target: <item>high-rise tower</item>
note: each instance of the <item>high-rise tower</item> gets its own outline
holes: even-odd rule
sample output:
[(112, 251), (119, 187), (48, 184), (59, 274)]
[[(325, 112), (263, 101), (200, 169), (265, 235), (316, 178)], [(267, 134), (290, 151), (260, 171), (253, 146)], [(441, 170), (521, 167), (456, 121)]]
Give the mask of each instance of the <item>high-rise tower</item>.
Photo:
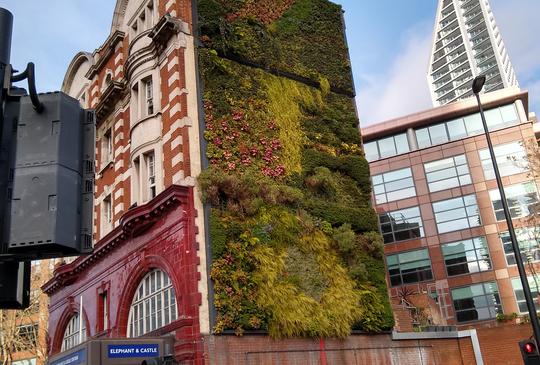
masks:
[(483, 74), (487, 77), (485, 92), (495, 91), (510, 86), (518, 86), (516, 76), (490, 6), (488, 0), (439, 0), (436, 19), (431, 56), (428, 73), (428, 82), (434, 107), (472, 96), (471, 82), (474, 77)]

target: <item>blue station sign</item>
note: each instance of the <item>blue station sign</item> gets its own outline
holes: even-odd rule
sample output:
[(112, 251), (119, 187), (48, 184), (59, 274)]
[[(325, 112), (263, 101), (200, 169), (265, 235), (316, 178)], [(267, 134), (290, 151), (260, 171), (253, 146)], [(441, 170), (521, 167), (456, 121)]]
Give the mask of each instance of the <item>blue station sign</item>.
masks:
[(78, 351), (62, 357), (56, 360), (49, 363), (49, 365), (76, 365), (86, 363), (86, 349), (82, 349)]
[(116, 358), (151, 357), (155, 357), (159, 356), (159, 344), (108, 344), (107, 347), (107, 354), (108, 358)]

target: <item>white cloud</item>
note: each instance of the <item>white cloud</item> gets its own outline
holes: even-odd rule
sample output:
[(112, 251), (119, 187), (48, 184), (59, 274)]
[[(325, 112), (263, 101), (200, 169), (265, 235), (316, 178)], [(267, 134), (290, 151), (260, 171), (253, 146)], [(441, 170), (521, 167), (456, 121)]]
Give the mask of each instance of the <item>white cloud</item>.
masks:
[(360, 118), (360, 123), (362, 127), (429, 108), (432, 106), (426, 77), (431, 49), (432, 37), (432, 24), (425, 22), (415, 26), (405, 32), (401, 44), (400, 50), (396, 56), (394, 61), (388, 69), (376, 74), (370, 74), (358, 75), (356, 86), (358, 93), (357, 102)]

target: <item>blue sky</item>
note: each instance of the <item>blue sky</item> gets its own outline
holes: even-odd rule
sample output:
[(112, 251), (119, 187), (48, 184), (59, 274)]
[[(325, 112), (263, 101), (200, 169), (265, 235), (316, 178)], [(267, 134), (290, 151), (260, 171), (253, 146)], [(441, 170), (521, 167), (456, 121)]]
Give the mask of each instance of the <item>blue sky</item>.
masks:
[[(347, 26), (347, 33), (357, 93), (357, 102), (361, 125), (364, 126), (401, 116), (431, 107), (426, 78), (437, 0), (334, 0), (344, 7)], [(103, 43), (109, 34), (115, 0), (0, 0), (0, 6), (9, 9), (15, 16), (11, 63), (16, 69), (23, 69), (28, 61), (36, 62), (38, 91), (52, 91), (60, 88), (65, 72), (73, 56), (79, 51), (92, 51)], [(490, 0), (491, 5), (522, 89), (529, 90), (530, 107), (531, 111), (540, 111), (540, 43), (538, 39), (540, 28), (538, 17), (540, 13), (540, 0)]]

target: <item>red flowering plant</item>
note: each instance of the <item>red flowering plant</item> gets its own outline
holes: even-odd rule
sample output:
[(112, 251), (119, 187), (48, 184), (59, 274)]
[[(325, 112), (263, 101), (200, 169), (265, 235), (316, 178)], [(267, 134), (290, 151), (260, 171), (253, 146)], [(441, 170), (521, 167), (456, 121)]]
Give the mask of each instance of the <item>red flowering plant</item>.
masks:
[(264, 112), (264, 101), (249, 99), (243, 102), (236, 103), (229, 114), (217, 116), (211, 102), (207, 100), (205, 104), (205, 115), (206, 129), (204, 135), (208, 143), (207, 150), (207, 156), (212, 166), (231, 172), (241, 172), (247, 169), (256, 169), (268, 177), (279, 178), (285, 175), (285, 168), (280, 162), (281, 152), (283, 148), (282, 144), (278, 137), (278, 131), (275, 121), (271, 120), (261, 124), (260, 120), (265, 120), (266, 116)]

